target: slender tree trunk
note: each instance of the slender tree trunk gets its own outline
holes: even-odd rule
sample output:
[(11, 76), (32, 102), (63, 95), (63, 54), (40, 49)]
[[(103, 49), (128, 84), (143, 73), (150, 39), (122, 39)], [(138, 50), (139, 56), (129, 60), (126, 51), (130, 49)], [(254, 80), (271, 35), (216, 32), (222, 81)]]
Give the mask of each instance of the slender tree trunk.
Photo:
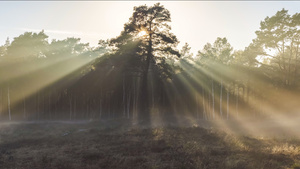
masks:
[(198, 98), (198, 91), (195, 95), (196, 103), (196, 114), (198, 120), (199, 118), (199, 111)]
[[(139, 116), (137, 110), (137, 79), (134, 79), (136, 80), (132, 83), (134, 83), (133, 88), (134, 89), (133, 92), (134, 93), (133, 96), (133, 107), (132, 105), (133, 110), (134, 118), (137, 118)], [(148, 108), (149, 110), (149, 107)]]
[(51, 110), (52, 112), (51, 105), (51, 92), (49, 92), (48, 97), (48, 105), (49, 109), (48, 107), (49, 115), (50, 120), (52, 120), (52, 114)]
[(245, 86), (243, 84), (242, 90), (243, 88), (243, 92), (242, 95), (243, 93), (242, 100), (245, 101), (245, 92), (246, 94), (245, 90)]
[(227, 121), (229, 118), (229, 91), (228, 90), (230, 89), (227, 89)]
[(43, 92), (42, 95), (42, 105), (43, 107), (42, 108), (43, 118), (45, 118), (45, 106), (46, 108), (45, 103), (45, 92)]
[(288, 61), (288, 85), (291, 85), (291, 60), (292, 56), (293, 44), (293, 40), (292, 40), (290, 48), (290, 55)]
[(125, 119), (126, 115), (126, 105), (125, 96), (126, 98), (125, 93), (126, 95), (125, 91), (125, 87), (124, 76), (123, 78), (123, 116)]
[(23, 92), (23, 119), (26, 119), (26, 98)]
[(39, 92), (38, 90), (37, 97), (37, 108), (38, 118), (39, 121), (40, 117), (40, 113), (39, 106), (40, 102), (39, 101), (39, 95), (40, 97)]
[(222, 106), (222, 95), (223, 83), (221, 79), (221, 84), (220, 97), (220, 113), (221, 119), (223, 117)]
[(102, 99), (100, 99), (99, 104), (100, 105), (99, 116), (100, 120), (102, 117)]
[(213, 119), (215, 119), (215, 106), (214, 93), (214, 83), (212, 79), (212, 102), (213, 106), (212, 104), (213, 115)]
[(71, 122), (72, 118), (72, 96), (69, 96), (69, 107), (70, 105), (69, 110), (69, 119)]
[(2, 113), (2, 109), (4, 108), (2, 108), (3, 104), (2, 101), (3, 103), (2, 96), (2, 89), (0, 85), (0, 117)]
[(8, 87), (8, 109), (9, 117), (9, 121), (11, 121), (11, 112), (10, 101), (10, 97), (9, 84)]
[[(136, 118), (137, 117), (136, 106), (136, 83), (134, 80), (134, 83), (133, 88), (134, 86), (133, 93), (133, 118)], [(146, 90), (145, 92), (147, 92)]]
[[(89, 121), (89, 100), (86, 101), (86, 107), (87, 105), (86, 110), (86, 117)], [(110, 113), (109, 110), (108, 113)]]
[[(153, 87), (153, 79), (151, 79), (151, 97), (152, 97), (152, 110), (154, 108), (154, 87)], [(151, 74), (154, 72), (151, 72)], [(153, 70), (152, 70), (153, 71)]]
[(250, 90), (249, 83), (249, 79), (247, 82), (247, 94), (246, 101), (248, 104), (249, 106), (249, 98)]
[(238, 111), (239, 99), (239, 85), (237, 85), (237, 89), (236, 100), (236, 114), (238, 118), (239, 115)]
[(130, 103), (131, 97), (131, 93), (130, 91), (128, 96), (127, 103), (127, 117), (129, 120), (130, 116)]
[(206, 116), (205, 107), (205, 94), (204, 87), (202, 87), (202, 97), (203, 101), (202, 99), (203, 105), (203, 119), (207, 120)]
[(58, 105), (57, 101), (58, 103), (58, 97), (57, 99), (58, 95), (57, 97), (57, 90), (55, 93), (56, 95), (56, 99), (54, 105), (55, 106), (54, 109), (54, 119), (57, 119), (57, 114), (58, 108), (57, 103)]
[(76, 115), (77, 101), (75, 100), (77, 100), (76, 96), (74, 96), (74, 100), (73, 109), (73, 119), (75, 119), (76, 121), (77, 116)]
[(211, 119), (212, 117), (212, 109), (211, 104), (212, 106), (211, 97), (212, 93), (211, 95), (212, 91), (211, 93), (207, 92), (208, 98), (208, 108), (207, 106), (208, 110), (207, 108), (208, 114), (208, 119)]
[(294, 83), (296, 84), (297, 75), (298, 65), (299, 61), (298, 60), (298, 55), (299, 51), (298, 53), (299, 49), (299, 44), (297, 44), (297, 47), (295, 53), (295, 63), (294, 78)]

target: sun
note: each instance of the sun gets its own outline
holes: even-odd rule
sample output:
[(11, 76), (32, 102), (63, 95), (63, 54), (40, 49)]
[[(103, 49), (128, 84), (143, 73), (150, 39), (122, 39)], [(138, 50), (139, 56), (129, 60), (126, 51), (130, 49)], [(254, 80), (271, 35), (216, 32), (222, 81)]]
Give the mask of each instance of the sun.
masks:
[(143, 30), (138, 33), (138, 37), (143, 37), (147, 35), (148, 33), (145, 31)]

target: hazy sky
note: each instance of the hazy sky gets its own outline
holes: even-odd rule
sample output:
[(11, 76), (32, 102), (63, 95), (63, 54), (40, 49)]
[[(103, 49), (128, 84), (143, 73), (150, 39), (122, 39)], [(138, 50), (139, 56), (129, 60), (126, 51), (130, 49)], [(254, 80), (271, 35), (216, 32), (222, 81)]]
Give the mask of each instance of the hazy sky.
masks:
[[(152, 1), (149, 2), (145, 1), (92, 1), (88, 2), (78, 1), (67, 1), (63, 2), (59, 1), (30, 1), (8, 2), (0, 1), (0, 45), (4, 44), (7, 37), (11, 40), (15, 37), (27, 31), (38, 32), (44, 29), (45, 33), (49, 36), (49, 41), (52, 39), (64, 39), (67, 37), (80, 37), (82, 42), (89, 42), (91, 46), (96, 46), (99, 39), (106, 39), (118, 36), (123, 29), (123, 25), (127, 22), (133, 11), (133, 7), (146, 4), (151, 5), (157, 2)], [(259, 29), (260, 21), (264, 20), (267, 16), (273, 16), (275, 13), (283, 8), (287, 9), (291, 15), (300, 11), (300, 2), (294, 1), (267, 1), (263, 2), (257, 1), (213, 1), (209, 2), (203, 1), (162, 1), (161, 3), (170, 11), (172, 20), (171, 24), (173, 32), (181, 42), (180, 46), (186, 42), (190, 44), (193, 52), (200, 50), (208, 42), (213, 43), (217, 37), (227, 37), (234, 49), (243, 49), (251, 43), (252, 39), (255, 38), (255, 31)]]

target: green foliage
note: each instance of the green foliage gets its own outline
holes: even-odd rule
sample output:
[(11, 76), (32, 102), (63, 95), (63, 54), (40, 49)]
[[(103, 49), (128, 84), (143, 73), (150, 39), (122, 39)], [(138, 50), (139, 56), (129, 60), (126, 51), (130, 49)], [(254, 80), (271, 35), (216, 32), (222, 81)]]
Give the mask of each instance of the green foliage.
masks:
[[(282, 97), (266, 92), (293, 89), (299, 92), (300, 77), (299, 64), (300, 50), (299, 13), (290, 16), (287, 10), (278, 11), (274, 16), (268, 17), (261, 22), (260, 29), (256, 32), (257, 36), (250, 45), (243, 50), (234, 51), (227, 39), (218, 37), (212, 44), (208, 43), (199, 51), (197, 56), (193, 57), (189, 44), (185, 43), (181, 50), (176, 49), (179, 42), (170, 27), (171, 17), (170, 12), (162, 5), (158, 3), (152, 6), (145, 5), (134, 7), (133, 14), (118, 37), (106, 40), (100, 40), (97, 47), (90, 47), (88, 43), (82, 43), (79, 38), (70, 37), (62, 40), (52, 40), (49, 44), (47, 35), (42, 31), (38, 33), (27, 32), (15, 38), (11, 43), (7, 40), (5, 45), (0, 47), (0, 103), (1, 110), (0, 115), (6, 117), (7, 102), (6, 95), (7, 88), (10, 88), (13, 108), (13, 112), (31, 112), (30, 119), (53, 119), (53, 111), (57, 119), (69, 119), (110, 118), (123, 117), (132, 118), (135, 113), (144, 112), (139, 106), (158, 112), (188, 112), (207, 119), (211, 118), (212, 111), (220, 108), (220, 113), (225, 110), (225, 97), (228, 101), (228, 111), (238, 111), (238, 104), (242, 104), (249, 113), (261, 114), (262, 110), (258, 110), (251, 104), (265, 100), (271, 102)], [(219, 97), (220, 103), (214, 101)]]
[[(115, 46), (120, 51), (125, 51), (123, 50), (132, 51), (132, 47), (127, 49), (122, 45), (138, 43), (135, 47), (140, 49), (133, 50), (136, 54), (140, 56), (142, 61), (144, 62), (148, 62), (152, 59), (155, 63), (165, 59), (160, 59), (164, 57), (179, 56), (179, 52), (175, 48), (178, 43), (177, 37), (170, 32), (171, 28), (168, 24), (171, 20), (169, 11), (158, 3), (153, 6), (149, 7), (145, 5), (140, 6), (135, 8), (132, 16), (129, 20), (129, 22), (125, 24), (124, 29), (121, 33), (121, 35), (116, 38), (111, 40), (111, 44)], [(142, 37), (138, 37), (139, 31), (146, 31), (147, 35)], [(145, 63), (144, 70), (146, 70), (147, 64), (150, 63)]]
[(18, 37), (15, 38), (7, 48), (7, 56), (13, 58), (17, 58), (21, 57), (26, 58), (34, 58), (45, 57), (45, 54), (48, 50), (48, 42), (47, 40), (48, 36), (43, 32), (45, 31), (42, 31), (38, 33), (26, 32)]
[(228, 42), (226, 38), (222, 38), (218, 37), (213, 44), (208, 43), (204, 46), (203, 50), (198, 52), (199, 61), (202, 63), (213, 62), (218, 62), (224, 64), (230, 64), (232, 61), (233, 60), (232, 53), (233, 48), (231, 46)]
[(260, 30), (256, 31), (257, 38), (254, 41), (254, 46), (258, 46), (255, 48), (259, 48), (259, 55), (265, 58), (270, 58), (269, 66), (272, 66), (273, 74), (281, 74), (280, 80), (282, 85), (288, 86), (292, 86), (298, 84), (298, 68), (299, 67), (298, 62), (300, 39), (299, 35), (300, 33), (299, 25), (300, 27), (299, 17), (299, 13), (294, 14), (293, 16), (289, 15), (287, 10), (283, 9), (277, 12), (274, 16), (270, 17), (266, 17), (260, 24)]

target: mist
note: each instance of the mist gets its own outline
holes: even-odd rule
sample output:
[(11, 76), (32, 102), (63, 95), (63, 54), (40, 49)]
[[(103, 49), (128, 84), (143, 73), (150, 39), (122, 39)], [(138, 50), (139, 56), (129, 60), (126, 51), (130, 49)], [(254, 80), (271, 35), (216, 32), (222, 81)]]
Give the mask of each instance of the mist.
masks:
[(12, 39), (8, 38), (4, 45), (0, 46), (0, 166), (7, 168), (273, 168), (300, 168), (300, 130), (300, 113), (300, 73), (299, 69), (300, 43), (300, 13), (290, 15), (288, 10), (283, 9), (262, 20), (252, 42), (243, 50), (235, 50), (226, 37), (219, 37), (212, 43), (207, 43), (194, 54), (188, 42), (179, 48), (180, 39), (173, 33), (170, 25), (172, 21), (170, 11), (158, 2), (151, 6), (143, 5), (134, 7), (132, 15), (124, 25), (118, 36), (105, 40), (100, 38), (98, 45), (93, 47), (88, 43), (83, 43), (80, 38), (70, 37), (60, 40), (52, 39), (42, 30), (35, 32), (26, 32)]

